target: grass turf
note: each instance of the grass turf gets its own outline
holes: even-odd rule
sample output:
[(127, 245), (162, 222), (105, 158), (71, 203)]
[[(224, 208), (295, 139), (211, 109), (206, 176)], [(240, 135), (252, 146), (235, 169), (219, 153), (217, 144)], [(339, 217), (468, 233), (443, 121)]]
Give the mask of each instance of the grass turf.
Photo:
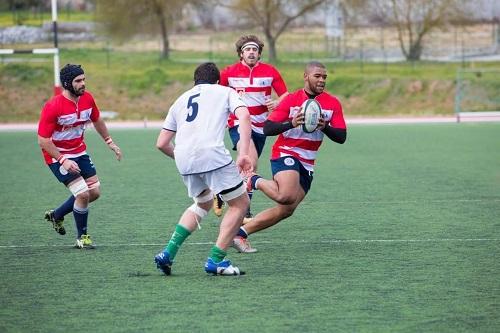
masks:
[[(250, 236), (259, 253), (247, 256), (229, 250), (229, 259), (248, 273), (244, 276), (233, 278), (207, 276), (202, 266), (217, 233), (218, 221), (211, 213), (200, 230), (191, 236), (178, 254), (171, 278), (162, 276), (153, 263), (153, 255), (163, 248), (184, 208), (190, 204), (173, 162), (162, 156), (154, 147), (157, 130), (114, 130), (113, 137), (125, 152), (124, 160), (119, 164), (93, 131), (87, 133), (87, 143), (102, 182), (102, 197), (91, 206), (89, 228), (98, 249), (82, 251), (71, 248), (75, 231), (71, 215), (66, 218), (67, 236), (57, 235), (43, 219), (43, 211), (61, 202), (69, 195), (44, 166), (36, 144), (36, 134), (27, 132), (0, 133), (1, 201), (0, 266), (2, 270), (0, 289), (0, 332), (63, 332), (83, 328), (99, 332), (173, 331), (177, 332), (212, 331), (276, 332), (303, 331), (354, 331), (358, 332), (417, 331), (451, 332), (470, 331), (495, 332), (500, 326), (500, 286), (498, 282), (500, 242), (500, 155), (498, 151), (500, 128), (499, 124), (438, 124), (420, 125), (351, 126), (347, 143), (341, 146), (328, 142), (321, 148), (312, 189), (294, 215), (274, 228)], [(273, 204), (258, 192), (253, 199), (253, 211), (257, 212)], [(260, 162), (260, 172), (269, 177), (269, 143)]]

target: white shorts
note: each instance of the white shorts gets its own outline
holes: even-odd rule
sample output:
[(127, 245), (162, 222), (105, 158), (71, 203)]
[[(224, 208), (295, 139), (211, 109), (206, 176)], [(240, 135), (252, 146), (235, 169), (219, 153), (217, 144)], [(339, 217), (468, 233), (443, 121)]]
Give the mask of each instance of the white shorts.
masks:
[(183, 181), (187, 188), (189, 197), (193, 198), (199, 196), (203, 190), (210, 188), (215, 195), (222, 191), (236, 187), (239, 184), (243, 181), (235, 164), (234, 161), (228, 165), (216, 170), (199, 174), (182, 176)]

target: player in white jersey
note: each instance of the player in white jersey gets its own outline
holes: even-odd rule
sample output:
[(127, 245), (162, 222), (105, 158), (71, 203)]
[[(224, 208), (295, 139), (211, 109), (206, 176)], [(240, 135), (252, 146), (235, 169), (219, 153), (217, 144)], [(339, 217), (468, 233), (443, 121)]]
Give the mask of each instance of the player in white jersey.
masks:
[[(178, 170), (187, 188), (188, 196), (194, 199), (194, 204), (187, 208), (181, 217), (165, 249), (154, 257), (157, 267), (166, 275), (170, 275), (172, 264), (179, 248), (186, 238), (199, 227), (201, 221), (212, 207), (213, 193), (220, 193), (229, 206), (221, 222), (218, 237), (205, 264), (205, 272), (216, 275), (240, 275), (244, 273), (225, 259), (227, 249), (232, 243), (249, 205), (249, 200), (242, 176), (250, 175), (254, 167), (248, 154), (251, 129), (249, 112), (245, 104), (234, 90), (217, 84), (220, 78), (219, 70), (214, 63), (205, 63), (197, 67), (194, 73), (195, 86), (180, 96), (170, 108), (157, 141), (157, 147), (166, 155), (174, 159)], [(229, 114), (235, 114), (240, 122), (240, 149), (235, 163), (224, 145), (224, 132)], [(175, 147), (172, 142), (175, 135)]]

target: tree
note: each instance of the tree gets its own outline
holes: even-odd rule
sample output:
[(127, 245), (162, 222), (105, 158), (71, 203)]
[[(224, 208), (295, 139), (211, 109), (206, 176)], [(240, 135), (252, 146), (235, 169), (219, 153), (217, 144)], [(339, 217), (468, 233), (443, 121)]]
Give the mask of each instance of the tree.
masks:
[(266, 39), (269, 50), (269, 61), (274, 63), (277, 59), (276, 42), (280, 36), (290, 24), (294, 20), (308, 12), (314, 9), (326, 0), (247, 0), (237, 0), (235, 1), (222, 1), (221, 4), (243, 15), (243, 18), (256, 25), (261, 27)]
[(186, 1), (178, 0), (147, 0), (143, 1), (129, 0), (96, 0), (96, 20), (101, 23), (103, 28), (106, 33), (120, 40), (124, 40), (141, 33), (160, 34), (162, 45), (162, 58), (168, 59), (170, 55), (169, 37), (170, 29), (174, 26), (174, 22), (181, 16), (181, 11)]
[(464, 15), (461, 4), (463, 4), (463, 0), (375, 0), (377, 1), (367, 2), (371, 12), (377, 21), (396, 26), (400, 47), (407, 60), (420, 60), (422, 54), (424, 43), (424, 37), (430, 33), (434, 29), (445, 26), (452, 21), (460, 21)]

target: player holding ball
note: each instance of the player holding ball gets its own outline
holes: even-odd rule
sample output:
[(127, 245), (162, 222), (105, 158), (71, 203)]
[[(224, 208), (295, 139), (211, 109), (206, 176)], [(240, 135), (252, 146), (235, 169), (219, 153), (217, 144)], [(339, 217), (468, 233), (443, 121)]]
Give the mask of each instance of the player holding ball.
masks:
[[(250, 179), (247, 186), (255, 190), (260, 190), (278, 204), (259, 213), (247, 223), (241, 227), (237, 236), (245, 238), (249, 235), (272, 226), (291, 216), (309, 190), (313, 179), (313, 174), (316, 156), (325, 135), (331, 140), (342, 145), (346, 140), (347, 132), (341, 104), (337, 98), (324, 90), (327, 77), (326, 67), (322, 63), (314, 61), (307, 64), (304, 73), (304, 87), (285, 97), (267, 119), (264, 125), (264, 134), (268, 136), (279, 135), (272, 148), (271, 158), (272, 180), (265, 179), (258, 175), (253, 175)], [(313, 98), (319, 105), (322, 110), (315, 129), (306, 127), (315, 122), (314, 118), (316, 103), (310, 102)]]

